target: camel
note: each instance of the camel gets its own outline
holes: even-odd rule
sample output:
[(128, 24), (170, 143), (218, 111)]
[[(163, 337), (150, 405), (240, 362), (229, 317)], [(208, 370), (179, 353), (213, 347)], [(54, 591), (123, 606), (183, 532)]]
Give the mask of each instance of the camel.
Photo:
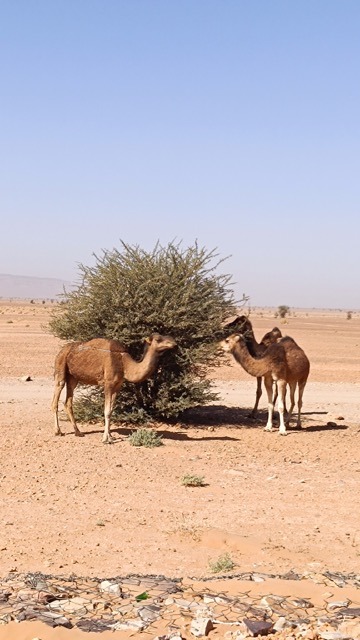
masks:
[[(252, 356), (257, 357), (263, 355), (269, 345), (277, 342), (278, 339), (282, 337), (282, 333), (278, 327), (274, 327), (271, 331), (265, 334), (259, 343), (256, 341), (251, 322), (247, 316), (243, 315), (242, 316), (238, 316), (233, 320), (225, 324), (225, 329), (231, 333), (241, 333), (244, 337), (249, 351)], [(257, 377), (257, 382), (255, 402), (254, 406), (249, 415), (250, 418), (256, 418), (259, 402), (262, 395), (262, 377)], [(277, 386), (274, 384), (274, 405), (277, 398)]]
[(55, 418), (55, 435), (63, 435), (60, 429), (58, 417), (58, 404), (62, 389), (66, 386), (65, 410), (74, 429), (75, 436), (83, 436), (76, 423), (73, 412), (73, 394), (78, 383), (99, 386), (104, 388), (104, 411), (105, 425), (102, 441), (109, 444), (113, 442), (110, 432), (110, 420), (117, 394), (124, 380), (136, 383), (141, 382), (151, 377), (157, 367), (160, 355), (165, 351), (176, 347), (176, 342), (172, 337), (155, 334), (145, 340), (146, 346), (142, 361), (136, 362), (121, 343), (113, 339), (96, 338), (86, 342), (76, 342), (65, 345), (58, 354), (55, 360), (55, 386), (52, 404), (52, 408)]
[[(274, 398), (273, 393), (273, 383), (277, 382), (278, 394), (278, 406), (280, 422), (279, 431), (280, 435), (287, 435), (286, 427), (289, 423), (295, 402), (295, 391), (298, 386), (298, 413), (297, 426), (301, 428), (301, 419), (302, 397), (309, 373), (310, 365), (309, 360), (303, 351), (291, 337), (283, 337), (277, 342), (269, 345), (263, 355), (255, 358), (250, 353), (244, 336), (240, 334), (233, 334), (220, 343), (225, 352), (230, 352), (249, 374), (257, 377), (263, 377), (268, 397), (268, 418), (265, 431), (272, 431), (273, 427)], [(286, 418), (286, 425), (284, 420), (286, 388), (287, 383), (290, 388), (290, 408)]]

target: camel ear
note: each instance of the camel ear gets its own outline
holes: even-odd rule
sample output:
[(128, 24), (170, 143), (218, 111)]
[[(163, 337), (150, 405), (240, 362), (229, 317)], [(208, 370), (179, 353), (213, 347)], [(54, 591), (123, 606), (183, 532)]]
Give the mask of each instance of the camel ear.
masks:
[(144, 341), (149, 344), (151, 344), (151, 339), (150, 337), (146, 337)]

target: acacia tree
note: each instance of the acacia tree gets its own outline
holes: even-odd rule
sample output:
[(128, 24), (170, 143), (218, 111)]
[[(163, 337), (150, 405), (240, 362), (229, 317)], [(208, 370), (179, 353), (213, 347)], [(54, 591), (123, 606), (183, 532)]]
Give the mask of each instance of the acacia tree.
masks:
[[(197, 243), (185, 249), (179, 244), (171, 243), (164, 247), (158, 244), (150, 251), (121, 242), (121, 248), (103, 252), (102, 257), (95, 256), (95, 267), (80, 265), (80, 282), (74, 289), (63, 294), (62, 303), (53, 312), (49, 327), (52, 333), (61, 339), (85, 341), (95, 337), (115, 338), (124, 344), (135, 359), (141, 358), (144, 347), (143, 339), (155, 332), (171, 335), (179, 346), (161, 356), (159, 368), (152, 378), (136, 385), (125, 382), (119, 394), (113, 418), (134, 422), (152, 420), (177, 419), (186, 409), (207, 403), (216, 398), (206, 377), (207, 367), (219, 364), (221, 357), (217, 343), (222, 335), (221, 325), (224, 319), (236, 311), (233, 293), (230, 287), (231, 276), (217, 273), (222, 260), (216, 252), (199, 247)], [(77, 404), (77, 412), (80, 419), (97, 419), (102, 414), (103, 406), (99, 391), (95, 389), (85, 401)]]

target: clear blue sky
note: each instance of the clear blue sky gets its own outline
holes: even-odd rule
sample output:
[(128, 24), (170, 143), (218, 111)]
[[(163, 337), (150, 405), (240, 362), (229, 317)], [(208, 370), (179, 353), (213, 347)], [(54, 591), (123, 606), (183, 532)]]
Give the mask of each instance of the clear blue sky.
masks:
[(233, 274), (236, 294), (248, 293), (253, 305), (360, 308), (360, 1), (349, 0), (0, 0), (0, 91), (1, 153), (0, 188), (0, 273), (53, 277), (74, 281), (78, 274), (78, 263), (93, 264), (92, 254), (119, 246), (119, 239), (151, 249), (159, 238), (162, 245), (176, 238), (186, 246), (196, 241), (229, 257), (222, 270)]

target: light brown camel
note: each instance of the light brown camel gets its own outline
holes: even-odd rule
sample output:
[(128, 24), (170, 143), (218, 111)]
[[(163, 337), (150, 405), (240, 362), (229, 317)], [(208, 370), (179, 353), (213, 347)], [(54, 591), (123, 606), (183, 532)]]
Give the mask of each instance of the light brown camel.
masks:
[[(227, 322), (224, 326), (228, 335), (236, 333), (242, 334), (244, 337), (250, 354), (254, 357), (258, 357), (263, 355), (269, 345), (278, 342), (276, 341), (283, 336), (279, 328), (275, 327), (269, 332), (264, 335), (260, 343), (256, 341), (251, 321), (246, 315), (236, 316), (234, 320)], [(257, 377), (257, 382), (255, 403), (253, 408), (248, 417), (256, 418), (259, 403), (262, 393), (262, 377)], [(274, 403), (276, 402), (277, 396), (277, 386), (274, 384)]]
[(105, 425), (103, 439), (104, 444), (113, 442), (110, 432), (110, 419), (115, 404), (116, 396), (124, 380), (136, 383), (141, 382), (150, 377), (155, 372), (160, 355), (165, 351), (176, 347), (176, 342), (172, 337), (155, 334), (146, 339), (146, 347), (143, 359), (139, 362), (134, 360), (123, 345), (116, 340), (99, 338), (93, 339), (87, 342), (75, 342), (64, 346), (56, 357), (55, 364), (55, 388), (51, 407), (55, 417), (55, 435), (63, 435), (59, 427), (58, 412), (58, 403), (62, 389), (66, 386), (65, 409), (73, 427), (76, 437), (85, 435), (79, 430), (74, 417), (72, 404), (74, 391), (78, 383), (103, 387), (105, 396), (104, 411)]
[(263, 355), (255, 358), (250, 353), (243, 335), (233, 334), (220, 343), (225, 352), (230, 352), (234, 357), (250, 375), (263, 378), (268, 397), (268, 419), (265, 430), (271, 431), (273, 426), (274, 399), (273, 392), (273, 383), (277, 382), (278, 394), (278, 406), (280, 422), (279, 433), (286, 436), (286, 427), (284, 417), (286, 387), (289, 383), (291, 404), (289, 411), (286, 417), (286, 422), (288, 426), (295, 401), (295, 390), (297, 386), (299, 390), (298, 401), (298, 417), (297, 426), (301, 428), (301, 416), (302, 398), (309, 372), (309, 361), (302, 349), (298, 346), (292, 338), (287, 337), (281, 338), (276, 344), (270, 344)]

